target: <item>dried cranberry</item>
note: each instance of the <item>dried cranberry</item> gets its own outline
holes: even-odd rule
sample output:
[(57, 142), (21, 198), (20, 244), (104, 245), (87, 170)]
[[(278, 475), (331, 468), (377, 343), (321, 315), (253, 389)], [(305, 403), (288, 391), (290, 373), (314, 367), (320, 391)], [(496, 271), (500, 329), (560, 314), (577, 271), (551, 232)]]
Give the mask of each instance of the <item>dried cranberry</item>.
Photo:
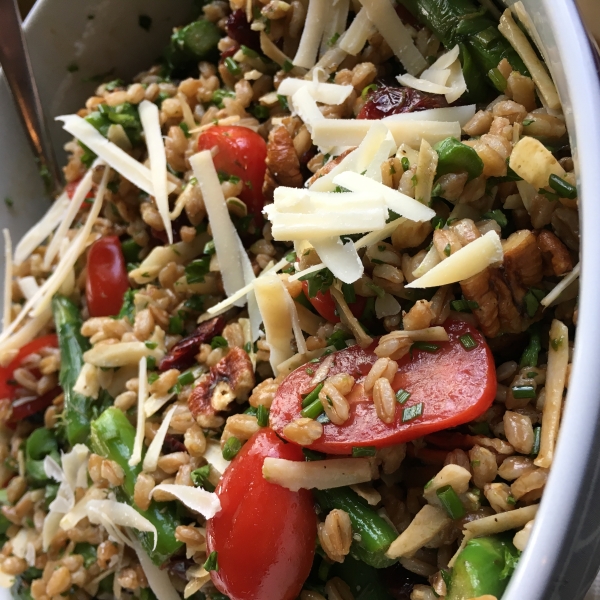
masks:
[(422, 92), (411, 88), (390, 86), (386, 85), (379, 85), (376, 90), (369, 93), (365, 104), (358, 115), (356, 119), (372, 119), (377, 120), (392, 115), (402, 113), (419, 111), (429, 109), (446, 107), (447, 103), (444, 96)]
[(188, 452), (184, 444), (174, 436), (170, 434), (167, 434), (164, 440), (162, 450), (164, 455), (165, 454), (177, 452)]
[(244, 10), (239, 9), (232, 12), (228, 17), (226, 23), (226, 29), (228, 36), (240, 44), (248, 47), (260, 53), (260, 36), (258, 32), (251, 29)]
[(225, 319), (221, 317), (216, 317), (200, 324), (196, 330), (189, 336), (178, 342), (162, 360), (159, 365), (159, 370), (162, 372), (171, 369), (185, 370), (194, 364), (196, 354), (199, 352), (200, 345), (209, 341), (214, 337), (221, 334), (225, 325)]

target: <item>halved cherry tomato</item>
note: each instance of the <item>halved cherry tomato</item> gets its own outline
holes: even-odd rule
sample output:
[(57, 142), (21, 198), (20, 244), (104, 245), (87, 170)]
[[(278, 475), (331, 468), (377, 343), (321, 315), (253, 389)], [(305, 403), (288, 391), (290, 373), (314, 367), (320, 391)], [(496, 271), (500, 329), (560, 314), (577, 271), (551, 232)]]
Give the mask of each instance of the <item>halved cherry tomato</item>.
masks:
[(217, 171), (226, 175), (238, 177), (243, 183), (243, 188), (239, 197), (246, 204), (249, 214), (254, 214), (256, 224), (261, 224), (263, 219), (262, 212), (264, 201), (262, 189), (266, 168), (267, 146), (263, 138), (257, 133), (245, 127), (237, 126), (214, 126), (202, 133), (198, 139), (198, 150), (210, 150), (216, 146), (219, 150), (213, 159)]
[(314, 555), (316, 535), (316, 518), (312, 495), (307, 489), (296, 492), (266, 481), (261, 473), (265, 457), (272, 457), (298, 461), (304, 460), (301, 449), (297, 445), (284, 443), (271, 429), (263, 428), (248, 441), (225, 472), (216, 490), (223, 509), (207, 522), (208, 552), (216, 551), (219, 571), (211, 571), (211, 578), (218, 589), (232, 600), (292, 600), (297, 598), (310, 571)]
[(0, 398), (5, 398), (14, 399), (17, 386), (9, 384), (13, 377), (14, 371), (19, 368), (24, 359), (31, 354), (35, 353), (44, 348), (48, 347), (57, 348), (58, 342), (56, 334), (50, 334), (40, 337), (30, 342), (21, 348), (13, 360), (5, 367), (0, 367)]
[[(334, 363), (328, 374), (347, 373), (355, 377), (356, 383), (348, 398), (350, 405), (350, 418), (340, 426), (330, 423), (324, 425), (322, 437), (310, 445), (311, 449), (334, 454), (349, 454), (353, 447), (362, 446), (382, 447), (409, 441), (427, 434), (471, 421), (487, 410), (495, 397), (496, 381), (493, 357), (482, 335), (465, 321), (448, 320), (444, 325), (449, 337), (449, 342), (435, 342), (439, 348), (433, 353), (416, 349), (399, 361), (399, 369), (392, 383), (394, 391), (402, 389), (411, 394), (404, 404), (396, 404), (395, 420), (388, 425), (377, 417), (372, 398), (364, 393), (362, 382), (377, 358), (373, 351), (374, 346), (365, 350), (356, 345), (334, 354)], [(270, 412), (271, 427), (282, 437), (284, 425), (300, 417), (302, 397), (313, 389), (310, 382), (318, 364), (313, 364), (308, 372), (304, 365), (288, 376), (279, 387)], [(422, 403), (422, 415), (403, 422), (404, 410)], [(468, 333), (477, 344), (474, 349), (466, 351), (459, 338)]]
[[(72, 200), (74, 196), (76, 190), (81, 180), (82, 179), (78, 179), (78, 180), (67, 183), (65, 187), (65, 190), (70, 200)], [(94, 199), (94, 194), (93, 189), (89, 191), (85, 198), (87, 199)], [(82, 207), (85, 202), (85, 199), (83, 200)]]
[(86, 298), (89, 312), (92, 317), (113, 316), (118, 314), (122, 306), (125, 292), (129, 289), (128, 275), (120, 242), (117, 236), (108, 236), (99, 239), (91, 246), (88, 254), (87, 262)]
[[(336, 306), (329, 290), (324, 293), (318, 291), (314, 297), (309, 297), (308, 288), (308, 281), (302, 281), (303, 290), (306, 297), (315, 309), (323, 318), (332, 323), (336, 323), (340, 322), (340, 318), (336, 313)], [(360, 318), (364, 310), (366, 303), (366, 299), (361, 296), (357, 296), (356, 301), (348, 305), (351, 311), (355, 317)]]

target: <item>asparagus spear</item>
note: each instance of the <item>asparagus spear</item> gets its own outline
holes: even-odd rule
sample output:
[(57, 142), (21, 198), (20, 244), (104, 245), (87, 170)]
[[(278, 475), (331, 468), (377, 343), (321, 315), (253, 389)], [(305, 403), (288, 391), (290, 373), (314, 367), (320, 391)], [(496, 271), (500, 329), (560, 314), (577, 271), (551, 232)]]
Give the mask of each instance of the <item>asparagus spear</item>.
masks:
[(60, 296), (55, 296), (52, 303), (54, 317), (61, 355), (61, 367), (59, 377), (59, 381), (64, 393), (64, 413), (66, 428), (66, 433), (69, 444), (84, 443), (89, 437), (92, 406), (94, 402), (92, 398), (76, 393), (73, 389), (84, 362), (83, 355), (90, 347), (89, 341), (80, 333), (82, 322), (79, 309), (67, 298)]
[(181, 542), (177, 541), (175, 537), (175, 530), (180, 523), (176, 515), (176, 506), (172, 503), (157, 503), (153, 500), (148, 509), (144, 511), (138, 508), (133, 501), (134, 489), (136, 480), (141, 471), (141, 463), (134, 467), (130, 466), (129, 462), (133, 449), (135, 434), (135, 430), (121, 410), (111, 407), (104, 411), (99, 418), (92, 422), (91, 429), (91, 443), (93, 451), (103, 457), (114, 461), (121, 466), (125, 475), (124, 482), (120, 489), (120, 495), (156, 527), (158, 535), (156, 549), (153, 551), (153, 535), (145, 532), (136, 532), (141, 543), (155, 564), (160, 565), (182, 546)]
[[(440, 40), (446, 48), (451, 48), (458, 44), (462, 44), (461, 62), (472, 100), (476, 100), (473, 87), (477, 85), (476, 73), (468, 67), (470, 57), (478, 68), (480, 78), (481, 72), (486, 73), (488, 83), (499, 91), (504, 91), (495, 70), (505, 57), (514, 69), (524, 75), (530, 75), (521, 59), (509, 43), (498, 30), (497, 22), (479, 5), (471, 0), (400, 0), (403, 5), (422, 23), (428, 27)], [(480, 87), (476, 93), (481, 93)]]
[(385, 552), (393, 541), (397, 538), (397, 534), (389, 523), (361, 501), (358, 495), (348, 487), (323, 490), (313, 490), (318, 503), (324, 510), (339, 509), (346, 511), (350, 518), (354, 532), (360, 535), (361, 541), (352, 543), (351, 553), (354, 557), (376, 568), (383, 568), (397, 562), (386, 557)]

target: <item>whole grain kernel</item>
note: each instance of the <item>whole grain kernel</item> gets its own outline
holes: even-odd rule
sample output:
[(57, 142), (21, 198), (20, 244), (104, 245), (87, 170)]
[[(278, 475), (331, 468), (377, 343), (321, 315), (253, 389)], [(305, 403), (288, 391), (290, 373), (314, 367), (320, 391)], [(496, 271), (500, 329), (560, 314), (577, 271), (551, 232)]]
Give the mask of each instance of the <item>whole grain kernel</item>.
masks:
[(336, 387), (328, 381), (326, 381), (318, 396), (323, 406), (325, 413), (332, 423), (338, 425), (342, 425), (349, 417), (349, 404), (344, 395), (342, 395)]
[(288, 439), (293, 442), (303, 446), (308, 446), (321, 437), (323, 433), (323, 427), (321, 423), (312, 419), (303, 417), (291, 422), (284, 427), (282, 433)]
[(203, 456), (207, 445), (205, 436), (202, 430), (198, 424), (194, 423), (190, 428), (188, 428), (184, 435), (184, 444), (191, 457), (198, 458)]
[(147, 510), (151, 501), (151, 493), (155, 485), (155, 479), (150, 475), (143, 472), (139, 474), (134, 487), (134, 497), (133, 495), (134, 502), (140, 509)]
[(318, 535), (322, 548), (330, 559), (336, 562), (343, 562), (345, 556), (349, 553), (352, 540), (352, 527), (348, 513), (339, 509), (333, 509), (327, 516), (324, 522), (318, 524)]
[(393, 422), (395, 417), (396, 405), (397, 405), (395, 395), (388, 379), (381, 377), (375, 381), (373, 389), (373, 400), (377, 415), (381, 421), (388, 424)]
[(48, 596), (52, 597), (63, 593), (68, 590), (71, 584), (71, 575), (67, 567), (63, 566), (54, 571), (46, 585), (46, 592)]

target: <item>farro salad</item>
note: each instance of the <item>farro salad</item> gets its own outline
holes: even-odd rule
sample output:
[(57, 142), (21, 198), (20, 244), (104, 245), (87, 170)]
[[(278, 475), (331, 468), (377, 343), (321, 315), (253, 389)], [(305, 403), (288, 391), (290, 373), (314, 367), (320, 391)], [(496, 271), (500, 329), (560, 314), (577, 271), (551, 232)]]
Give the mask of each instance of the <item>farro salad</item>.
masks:
[(16, 599), (372, 600), (500, 600), (529, 537), (553, 460), (577, 319), (579, 227), (576, 177), (559, 96), (531, 37), (521, 3), (502, 13), (493, 0), (233, 0), (202, 3), (196, 20), (175, 30), (160, 62), (128, 84), (118, 79), (101, 84), (77, 114), (59, 117), (70, 136), (65, 191), (13, 250), (7, 229), (3, 330), (0, 336), (0, 575)]

